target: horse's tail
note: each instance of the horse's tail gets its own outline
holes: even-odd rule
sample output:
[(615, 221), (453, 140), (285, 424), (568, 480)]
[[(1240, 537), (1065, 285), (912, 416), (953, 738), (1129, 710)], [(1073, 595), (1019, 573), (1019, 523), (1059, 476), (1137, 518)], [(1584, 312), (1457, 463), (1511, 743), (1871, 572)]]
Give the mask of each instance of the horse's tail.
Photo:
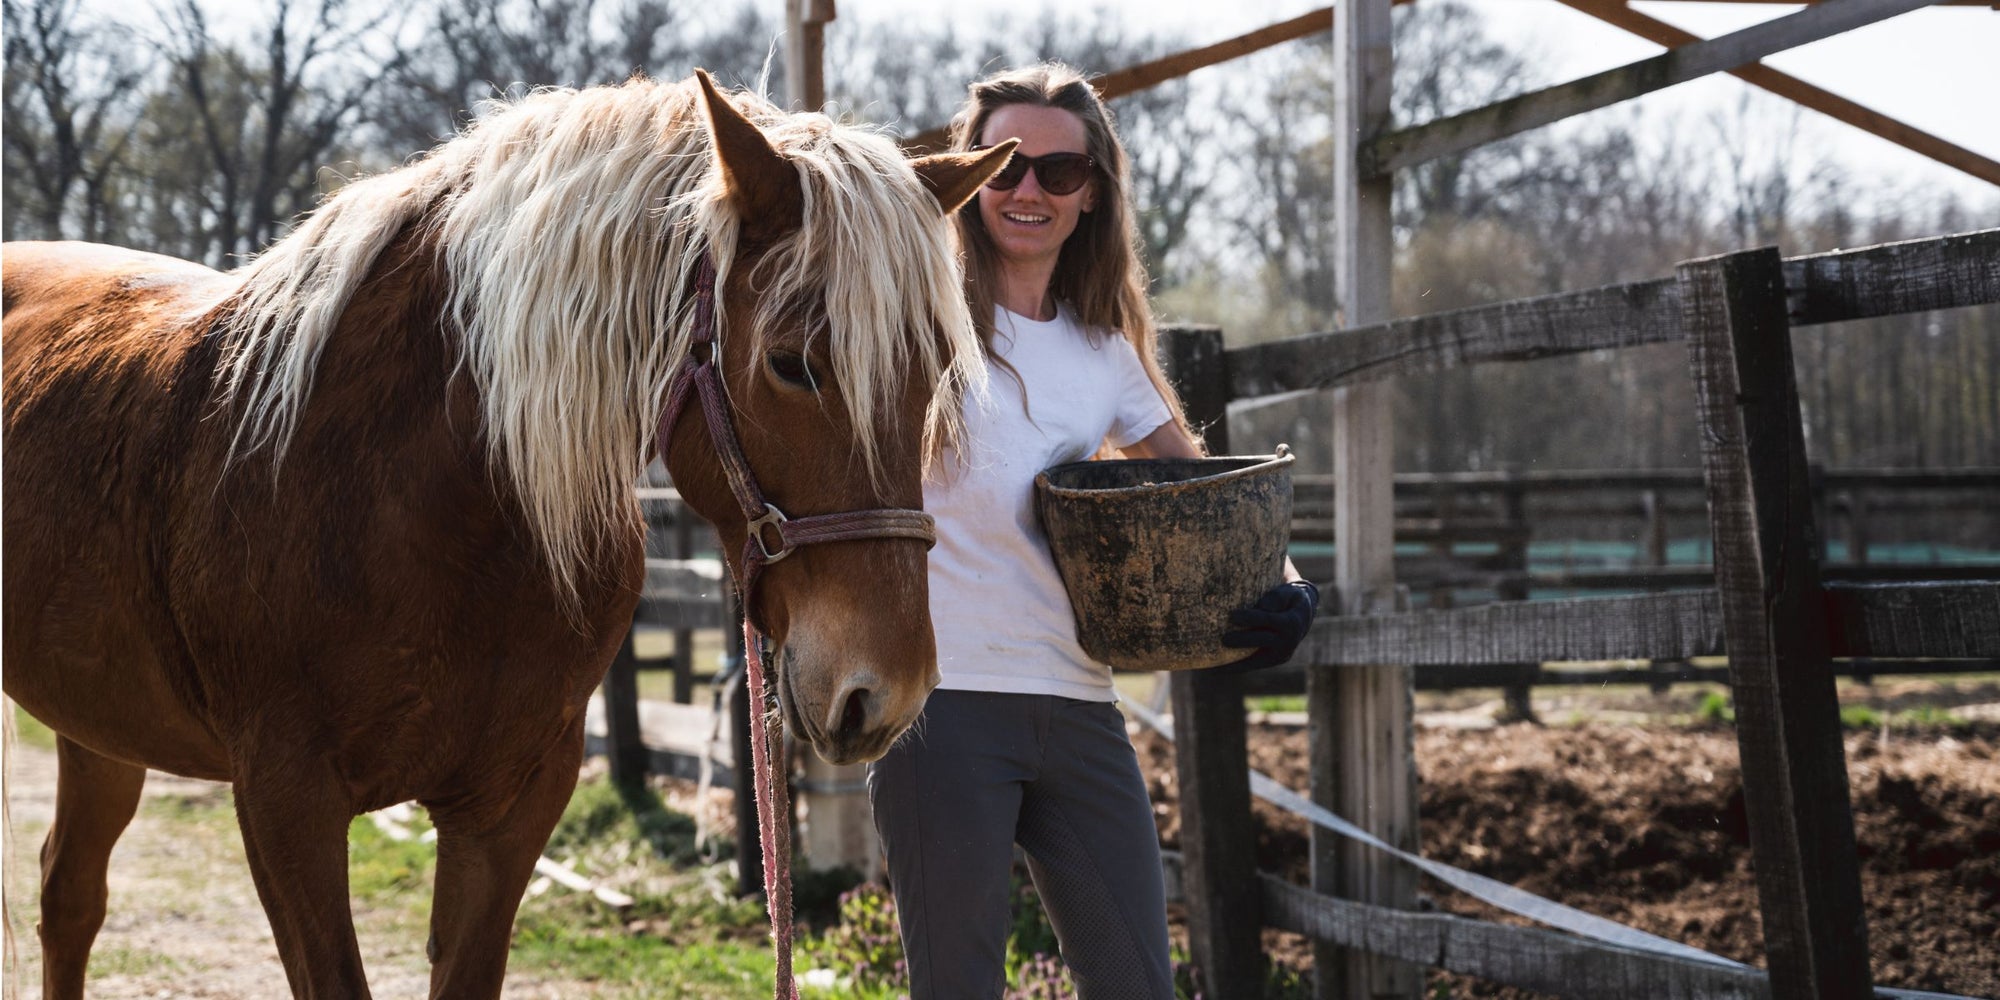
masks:
[(9, 998), (21, 996), (20, 965), (15, 942), (13, 906), (16, 896), (16, 879), (14, 851), (15, 835), (11, 820), (11, 776), (17, 745), (15, 707), (10, 697), (0, 696), (0, 715), (5, 715), (0, 727), (4, 727), (4, 735), (0, 735), (0, 923), (4, 923), (4, 970), (5, 996)]

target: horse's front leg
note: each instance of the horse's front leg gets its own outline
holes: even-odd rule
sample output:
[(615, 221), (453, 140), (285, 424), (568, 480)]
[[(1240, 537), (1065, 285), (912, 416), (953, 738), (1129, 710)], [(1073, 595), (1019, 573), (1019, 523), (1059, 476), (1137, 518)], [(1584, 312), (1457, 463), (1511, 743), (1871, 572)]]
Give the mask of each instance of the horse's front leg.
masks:
[(238, 759), (234, 784), (236, 811), (255, 885), (264, 907), (294, 996), (303, 1000), (351, 1000), (370, 996), (353, 925), (348, 890), (348, 827), (354, 813), (344, 785), (325, 757), (297, 743), (278, 740)]
[(67, 738), (57, 736), (58, 778), (55, 813), (42, 850), (43, 877), (38, 931), (43, 947), (43, 995), (50, 1000), (74, 1000), (83, 996), (88, 955), (106, 914), (108, 859), (117, 840), (136, 812), (147, 771), (141, 767), (104, 757)]
[(430, 997), (475, 1000), (500, 996), (514, 917), (535, 865), (574, 790), (584, 750), (583, 718), (581, 714), (539, 763), (515, 799), (497, 816), (444, 802), (427, 803), (436, 826), (438, 855), (430, 948), (433, 963)]

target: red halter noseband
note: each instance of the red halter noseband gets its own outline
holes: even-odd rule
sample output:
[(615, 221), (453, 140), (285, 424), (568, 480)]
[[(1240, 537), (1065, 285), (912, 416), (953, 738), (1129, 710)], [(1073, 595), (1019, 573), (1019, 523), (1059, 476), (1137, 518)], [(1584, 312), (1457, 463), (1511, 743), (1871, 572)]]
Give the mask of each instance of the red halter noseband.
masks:
[[(782, 760), (782, 736), (765, 725), (770, 710), (761, 654), (762, 623), (758, 620), (755, 587), (764, 566), (784, 559), (801, 544), (883, 537), (908, 538), (935, 545), (934, 518), (920, 510), (878, 509), (789, 518), (762, 495), (736, 436), (720, 371), (714, 318), (715, 268), (704, 250), (696, 274), (696, 312), (688, 358), (673, 379), (655, 445), (664, 464), (672, 432), (691, 390), (699, 393), (714, 450), (748, 523), (739, 591), (745, 618), (746, 677), (751, 703), (752, 750), (766, 891), (776, 950), (775, 1000), (795, 1000), (797, 993), (791, 970), (792, 909), (790, 880), (789, 807), (785, 784), (773, 775), (774, 761)], [(775, 534), (776, 549), (766, 542), (766, 531)]]

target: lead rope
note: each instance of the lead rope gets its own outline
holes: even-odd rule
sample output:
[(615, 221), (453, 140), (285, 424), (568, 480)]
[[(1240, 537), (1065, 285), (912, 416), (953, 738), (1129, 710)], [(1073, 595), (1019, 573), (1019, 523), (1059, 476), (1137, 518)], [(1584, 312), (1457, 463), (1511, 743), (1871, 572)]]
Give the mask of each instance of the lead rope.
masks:
[(772, 926), (776, 963), (773, 1000), (797, 1000), (797, 988), (792, 972), (793, 916), (788, 781), (779, 778), (776, 762), (783, 760), (782, 727), (767, 725), (766, 718), (775, 712), (774, 698), (765, 684), (761, 637), (746, 618), (744, 625), (744, 642), (752, 734), (753, 768), (768, 915)]

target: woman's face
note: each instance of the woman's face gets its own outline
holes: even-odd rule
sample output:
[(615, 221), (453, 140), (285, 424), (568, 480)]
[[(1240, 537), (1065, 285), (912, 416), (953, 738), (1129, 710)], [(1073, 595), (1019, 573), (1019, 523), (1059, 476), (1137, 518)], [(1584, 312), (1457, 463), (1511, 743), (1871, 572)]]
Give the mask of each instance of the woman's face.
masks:
[[(978, 196), (980, 215), (1006, 267), (1041, 266), (1052, 268), (1063, 244), (1076, 227), (1082, 214), (1095, 209), (1099, 184), (1095, 171), (1082, 187), (1064, 196), (1045, 191), (1037, 172), (1030, 169), (1015, 187), (1004, 191), (982, 186)], [(1086, 153), (1087, 133), (1083, 120), (1072, 112), (1056, 108), (1013, 103), (995, 110), (986, 122), (978, 142), (989, 146), (1013, 137), (1021, 140), (1014, 156), (1036, 157), (1059, 152)]]

